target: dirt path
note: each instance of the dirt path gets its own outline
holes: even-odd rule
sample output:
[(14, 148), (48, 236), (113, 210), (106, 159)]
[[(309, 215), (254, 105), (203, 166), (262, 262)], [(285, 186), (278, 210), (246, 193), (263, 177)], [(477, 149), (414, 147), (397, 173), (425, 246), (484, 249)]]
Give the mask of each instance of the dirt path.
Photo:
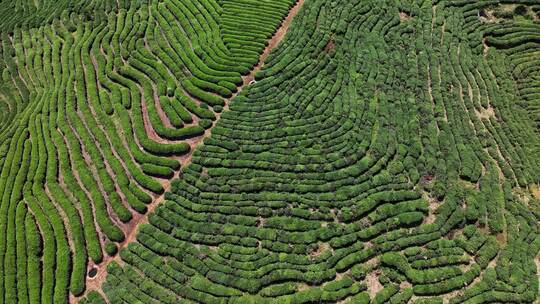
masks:
[[(278, 46), (285, 36), (292, 21), (306, 0), (299, 0), (291, 10), (286, 18), (276, 32), (261, 55), (258, 63), (249, 74), (242, 77), (243, 81), (237, 92), (230, 98), (225, 100), (224, 112), (227, 110), (230, 100), (240, 93), (242, 89), (253, 81), (257, 72), (262, 68), (265, 60), (273, 49)], [(148, 205), (148, 210), (145, 215), (135, 214), (133, 218), (128, 225), (132, 229), (126, 236), (125, 241), (119, 244), (119, 250), (134, 240), (135, 240), (138, 226), (142, 224), (148, 223), (148, 216), (164, 199), (164, 194), (156, 197), (152, 203)], [(100, 288), (106, 277), (106, 269), (108, 264), (113, 261), (122, 263), (118, 254), (113, 257), (105, 255), (103, 262), (98, 265), (88, 265), (97, 268), (97, 274), (92, 278), (87, 278), (86, 287), (86, 291), (81, 297), (85, 295), (88, 291), (95, 290), (102, 293)], [(183, 141), (190, 145), (191, 149), (189, 153), (174, 158), (181, 162), (182, 168), (190, 163), (195, 150), (203, 141), (206, 137), (210, 136), (212, 127), (204, 131), (206, 132), (201, 136)], [(153, 130), (148, 120), (144, 118), (145, 127), (149, 137), (154, 140), (159, 140), (160, 138)], [(172, 181), (180, 176), (180, 171), (176, 171), (172, 179), (163, 181), (163, 185), (165, 192), (169, 191)], [(77, 303), (79, 298), (73, 297), (71, 294), (69, 303)], [(216, 122), (220, 119), (221, 113), (215, 113), (216, 117)], [(143, 104), (143, 113), (145, 108)]]

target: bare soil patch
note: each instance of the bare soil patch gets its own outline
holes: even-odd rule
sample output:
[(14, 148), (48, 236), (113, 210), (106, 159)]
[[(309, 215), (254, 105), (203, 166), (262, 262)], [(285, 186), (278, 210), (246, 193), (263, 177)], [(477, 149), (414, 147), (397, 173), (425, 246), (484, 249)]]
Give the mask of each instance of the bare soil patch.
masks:
[(375, 270), (367, 275), (365, 280), (370, 298), (374, 298), (376, 294), (381, 291), (384, 287), (379, 281), (380, 270)]
[(435, 176), (431, 174), (426, 174), (420, 178), (419, 183), (421, 185), (425, 185), (429, 184), (434, 180)]
[(410, 20), (411, 18), (410, 14), (406, 12), (402, 11), (400, 11), (399, 14), (400, 21), (404, 22)]
[(492, 117), (494, 118), (496, 117), (495, 112), (492, 106), (490, 105), (487, 109), (483, 109), (480, 111), (475, 110), (475, 113), (477, 117), (481, 120), (486, 119), (484, 120), (488, 120)]
[(335, 44), (333, 36), (332, 38), (330, 38), (324, 49), (325, 54), (326, 53), (330, 53), (335, 47)]
[(500, 233), (496, 235), (496, 238), (499, 244), (504, 245), (502, 246), (506, 245), (507, 241), (507, 238), (506, 233), (502, 232), (504, 233)]
[(436, 216), (436, 211), (439, 207), (439, 203), (436, 198), (434, 198), (428, 195), (427, 192), (423, 192), (423, 197), (428, 203), (428, 213), (427, 217), (424, 218), (423, 224), (432, 224), (435, 222)]
[(533, 195), (536, 199), (540, 199), (540, 186), (533, 186), (532, 188), (531, 186), (531, 191)]
[(304, 291), (310, 288), (308, 284), (304, 283), (299, 283), (297, 286), (297, 291), (302, 292), (300, 291)]

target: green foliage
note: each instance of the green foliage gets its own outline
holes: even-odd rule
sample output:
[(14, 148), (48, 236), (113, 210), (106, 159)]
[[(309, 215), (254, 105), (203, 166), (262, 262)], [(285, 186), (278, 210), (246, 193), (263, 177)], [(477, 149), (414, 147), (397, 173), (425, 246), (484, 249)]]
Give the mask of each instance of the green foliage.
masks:
[[(540, 181), (538, 36), (539, 7), (535, 1), (344, 1), (309, 0), (298, 11), (293, 0), (257, 1), (253, 0), (33, 1), (0, 1), (0, 249), (0, 298), (6, 303), (64, 303), (71, 299), (85, 303), (435, 303), (534, 302), (538, 296), (538, 275), (534, 261), (540, 250), (537, 186)], [(108, 262), (106, 283), (86, 293), (87, 266), (117, 254), (122, 263)], [(250, 85), (241, 86), (267, 46), (271, 49)], [(138, 227), (135, 241), (120, 246), (127, 236), (149, 209), (148, 222)], [(293, 21), (278, 30), (289, 12), (297, 14)], [(371, 300), (367, 288), (379, 290)], [(165, 202), (151, 206), (159, 196)]]

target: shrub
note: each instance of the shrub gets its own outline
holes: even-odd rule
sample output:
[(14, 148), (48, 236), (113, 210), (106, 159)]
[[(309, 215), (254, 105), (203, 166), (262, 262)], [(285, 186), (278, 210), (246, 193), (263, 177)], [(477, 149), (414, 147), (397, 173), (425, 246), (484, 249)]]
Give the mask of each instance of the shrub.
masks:
[(106, 253), (110, 256), (115, 256), (118, 251), (117, 245), (116, 244), (112, 242), (107, 242), (109, 243), (106, 243), (104, 248)]

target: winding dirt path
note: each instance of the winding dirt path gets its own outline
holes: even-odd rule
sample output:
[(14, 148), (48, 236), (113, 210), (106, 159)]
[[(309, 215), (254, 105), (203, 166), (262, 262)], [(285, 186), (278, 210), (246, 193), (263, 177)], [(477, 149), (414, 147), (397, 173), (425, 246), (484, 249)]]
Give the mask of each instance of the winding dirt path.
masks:
[[(291, 9), (272, 38), (268, 41), (268, 45), (260, 56), (258, 64), (254, 67), (248, 75), (242, 76), (243, 81), (242, 85), (238, 87), (238, 91), (230, 98), (225, 100), (225, 104), (223, 112), (227, 110), (230, 100), (240, 93), (242, 89), (248, 85), (255, 79), (255, 75), (263, 66), (266, 59), (272, 50), (279, 45), (285, 36), (292, 21), (303, 5), (306, 0), (299, 0)], [(97, 265), (89, 262), (89, 268), (93, 267), (97, 268), (97, 274), (92, 278), (87, 278), (85, 293), (80, 297), (75, 297), (70, 295), (69, 303), (77, 303), (80, 298), (86, 295), (89, 291), (94, 290), (103, 293), (100, 288), (106, 277), (106, 269), (109, 263), (113, 261), (123, 264), (118, 254), (113, 257), (105, 255), (103, 262)], [(164, 194), (154, 197), (154, 201), (148, 205), (148, 211), (143, 215), (135, 213), (132, 220), (126, 225), (130, 230), (123, 242), (119, 244), (119, 250), (124, 247), (135, 239), (139, 225), (148, 223), (148, 216), (164, 199), (165, 195)], [(202, 136), (185, 140), (191, 147), (190, 152), (184, 155), (175, 157), (181, 164), (181, 168), (190, 163), (194, 152), (206, 137), (210, 136), (212, 128), (208, 128)], [(155, 133), (148, 120), (144, 120), (147, 133), (150, 138), (157, 141), (161, 141), (161, 138)], [(177, 179), (181, 174), (179, 169), (170, 180), (163, 180), (163, 185), (165, 192), (169, 191), (172, 180)], [(214, 126), (221, 117), (221, 113), (215, 113), (216, 117)]]

